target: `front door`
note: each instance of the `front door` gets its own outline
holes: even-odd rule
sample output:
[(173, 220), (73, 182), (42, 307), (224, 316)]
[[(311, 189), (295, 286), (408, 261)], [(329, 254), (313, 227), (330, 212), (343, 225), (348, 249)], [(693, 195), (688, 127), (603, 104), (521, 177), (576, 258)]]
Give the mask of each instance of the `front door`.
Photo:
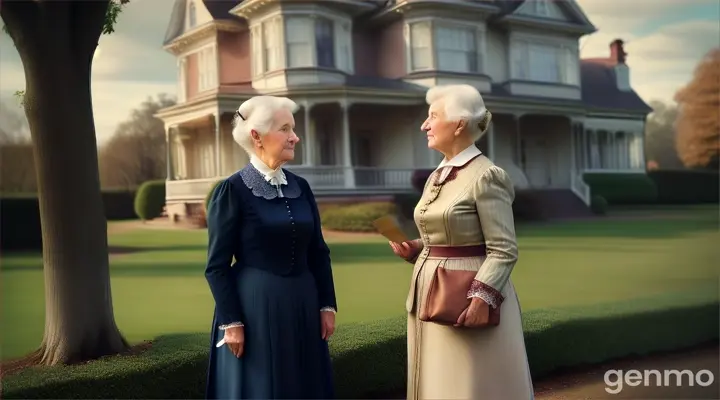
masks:
[(523, 137), (521, 143), (521, 148), (523, 160), (523, 169), (531, 187), (536, 188), (544, 188), (552, 185), (551, 172), (551, 154), (548, 150), (549, 146), (548, 140), (540, 136), (531, 136), (527, 137)]

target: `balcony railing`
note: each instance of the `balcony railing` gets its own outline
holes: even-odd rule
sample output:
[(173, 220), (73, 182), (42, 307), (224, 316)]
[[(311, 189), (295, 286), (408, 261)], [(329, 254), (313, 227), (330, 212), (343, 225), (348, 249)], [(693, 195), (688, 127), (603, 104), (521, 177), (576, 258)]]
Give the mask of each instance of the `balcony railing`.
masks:
[[(414, 168), (400, 169), (373, 167), (308, 166), (288, 166), (286, 169), (306, 179), (314, 191), (363, 191), (372, 190), (394, 192), (412, 190), (411, 180)], [(166, 181), (166, 199), (170, 201), (195, 201), (204, 199), (216, 181), (224, 178), (222, 177)]]

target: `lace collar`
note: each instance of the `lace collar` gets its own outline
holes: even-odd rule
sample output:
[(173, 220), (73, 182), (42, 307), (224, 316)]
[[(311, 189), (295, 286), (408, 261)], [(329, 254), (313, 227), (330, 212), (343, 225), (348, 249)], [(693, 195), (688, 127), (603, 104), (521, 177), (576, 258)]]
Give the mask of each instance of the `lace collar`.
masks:
[(300, 187), (295, 177), (291, 174), (282, 172), (288, 184), (280, 185), (272, 185), (261, 172), (251, 163), (240, 171), (240, 175), (243, 182), (252, 192), (256, 197), (260, 197), (269, 200), (274, 199), (278, 197), (283, 198), (296, 198), (300, 196), (302, 192)]

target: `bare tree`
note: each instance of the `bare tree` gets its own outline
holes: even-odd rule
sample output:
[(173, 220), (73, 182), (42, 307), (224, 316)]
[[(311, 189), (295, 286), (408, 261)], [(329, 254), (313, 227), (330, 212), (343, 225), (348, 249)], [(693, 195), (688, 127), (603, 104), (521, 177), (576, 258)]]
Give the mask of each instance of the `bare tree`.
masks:
[(648, 117), (646, 124), (646, 157), (648, 161), (655, 169), (659, 168), (664, 169), (679, 169), (684, 167), (677, 154), (675, 143), (675, 124), (678, 112), (677, 107), (673, 104), (668, 104), (658, 100), (654, 100), (649, 103), (653, 111)]
[(0, 104), (0, 191), (4, 193), (12, 192), (19, 193), (34, 193), (37, 189), (33, 156), (28, 124), (18, 103), (3, 100)]
[(679, 105), (679, 114), (677, 122), (677, 148), (681, 159), (687, 167), (701, 167), (718, 168), (720, 148), (720, 48), (714, 48), (706, 54), (695, 69), (693, 78), (689, 84), (677, 92), (675, 98)]
[(159, 110), (176, 104), (176, 100), (165, 94), (159, 94), (156, 100), (150, 97), (146, 100), (136, 109), (132, 111), (129, 118), (118, 126), (113, 136), (100, 148), (100, 175), (103, 186), (108, 187), (135, 187), (148, 180), (165, 178), (166, 172), (166, 142), (164, 125), (162, 121), (154, 117)]
[(25, 71), (26, 87), (23, 103), (31, 134), (38, 179), (38, 193), (42, 226), (45, 297), (45, 330), (41, 347), (31, 358), (36, 362), (46, 364), (73, 363), (123, 351), (129, 346), (116, 326), (113, 312), (108, 259), (107, 225), (102, 202), (98, 172), (97, 147), (90, 87), (92, 60), (101, 34), (113, 32), (115, 22), (126, 0), (71, 1), (67, 0), (15, 0), (2, 2), (0, 14), (19, 54)]

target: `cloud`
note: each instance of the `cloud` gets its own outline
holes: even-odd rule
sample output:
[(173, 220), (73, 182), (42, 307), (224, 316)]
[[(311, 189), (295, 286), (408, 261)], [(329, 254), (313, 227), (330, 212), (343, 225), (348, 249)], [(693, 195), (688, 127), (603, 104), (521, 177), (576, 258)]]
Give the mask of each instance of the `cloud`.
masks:
[(609, 45), (612, 40), (620, 38), (626, 42), (627, 62), (631, 71), (631, 84), (641, 97), (647, 101), (658, 99), (671, 102), (676, 91), (690, 80), (696, 64), (711, 48), (720, 46), (720, 27), (716, 21), (704, 19), (700, 11), (709, 5), (717, 7), (716, 0), (701, 0), (681, 2), (673, 0), (639, 0), (623, 2), (621, 7), (614, 1), (578, 0), (580, 5), (599, 30), (581, 41), (581, 54), (582, 58), (605, 57), (609, 56)]
[[(92, 88), (93, 104), (98, 142), (102, 142), (110, 137), (119, 123), (126, 119), (132, 110), (148, 97), (161, 93), (176, 94), (176, 63), (174, 57), (162, 50), (162, 42), (169, 19), (174, 0), (133, 0), (124, 9), (119, 18), (113, 34), (102, 36), (93, 61)], [(9, 36), (0, 33), (0, 53), (2, 57), (0, 64), (0, 98), (9, 98), (14, 91), (25, 89), (25, 77), (20, 58)]]

